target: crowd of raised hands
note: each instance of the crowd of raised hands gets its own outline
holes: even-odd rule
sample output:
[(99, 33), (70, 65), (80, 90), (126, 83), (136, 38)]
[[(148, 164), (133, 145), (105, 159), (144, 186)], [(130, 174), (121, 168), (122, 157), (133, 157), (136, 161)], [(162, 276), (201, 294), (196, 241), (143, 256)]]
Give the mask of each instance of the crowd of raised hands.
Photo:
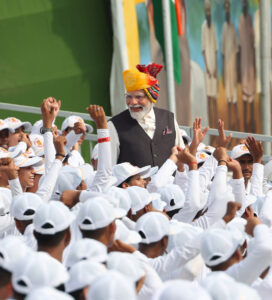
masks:
[(200, 117), (194, 120), (192, 141), (184, 132), (185, 148), (173, 147), (170, 156), (160, 168), (148, 166), (140, 168), (127, 162), (112, 165), (111, 152), (111, 138), (104, 109), (98, 105), (90, 105), (86, 109), (96, 126), (97, 143), (92, 152), (90, 160), (85, 160), (80, 153), (80, 147), (87, 134), (93, 131), (93, 127), (78, 116), (71, 115), (64, 120), (60, 129), (55, 125), (61, 106), (61, 100), (49, 97), (41, 103), (41, 119), (32, 125), (12, 117), (0, 121), (0, 299), (30, 300), (57, 299), (103, 300), (110, 299), (152, 299), (156, 300), (193, 299), (227, 300), (232, 299), (270, 299), (272, 294), (272, 230), (272, 196), (271, 187), (272, 163), (268, 162), (264, 167), (262, 160), (264, 152), (261, 142), (250, 136), (238, 143), (231, 150), (232, 135), (226, 136), (223, 121), (218, 119), (217, 147), (204, 144), (208, 128), (202, 128)]

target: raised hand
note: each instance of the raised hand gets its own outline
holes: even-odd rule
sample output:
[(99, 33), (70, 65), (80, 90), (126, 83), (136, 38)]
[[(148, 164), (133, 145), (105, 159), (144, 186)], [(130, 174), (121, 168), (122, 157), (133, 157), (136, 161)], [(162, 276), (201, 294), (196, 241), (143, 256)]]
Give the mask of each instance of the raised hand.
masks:
[(107, 127), (107, 122), (105, 113), (103, 107), (98, 105), (91, 105), (85, 109), (89, 112), (90, 117), (94, 120), (95, 124), (96, 122), (97, 129), (106, 129)]
[(203, 130), (202, 131), (201, 124), (201, 118), (196, 118), (193, 124), (193, 139), (191, 144), (189, 148), (191, 153), (196, 156), (197, 148), (199, 145), (203, 140), (204, 139), (209, 128), (210, 127), (207, 127)]
[(263, 146), (261, 141), (256, 141), (254, 137), (247, 137), (245, 144), (253, 158), (253, 162), (256, 163), (262, 163), (262, 159), (264, 152)]
[(61, 106), (61, 102), (59, 99), (58, 102), (55, 98), (51, 97), (47, 97), (49, 98), (44, 99), (41, 105), (41, 109), (43, 122), (43, 126), (47, 128), (52, 128), (52, 125), (54, 121), (57, 116)]
[(227, 147), (230, 142), (232, 138), (232, 133), (227, 137), (226, 137), (224, 129), (224, 120), (223, 122), (220, 118), (218, 121), (218, 131), (219, 135), (218, 140), (218, 147)]
[(239, 162), (238, 161), (231, 158), (229, 158), (227, 162), (227, 164), (228, 170), (233, 172), (233, 179), (238, 179), (243, 177), (241, 166)]
[(82, 134), (86, 133), (86, 129), (87, 131), (85, 124), (82, 122), (76, 122), (74, 125), (74, 130), (76, 134)]
[(66, 136), (55, 136), (54, 139), (54, 144), (56, 151), (56, 158), (59, 158), (61, 160), (65, 157), (66, 153), (65, 148), (66, 143), (67, 145), (67, 141), (65, 137)]
[(8, 178), (8, 180), (12, 180), (17, 178), (18, 176), (18, 174), (19, 168), (15, 166), (14, 162), (12, 158), (0, 158), (0, 169), (1, 171), (6, 173)]
[(234, 217), (235, 219), (236, 213), (241, 207), (241, 204), (237, 202), (228, 202), (227, 205), (227, 210), (225, 216), (223, 218), (226, 223), (230, 222)]
[(189, 164), (193, 162), (196, 162), (197, 161), (196, 158), (193, 154), (191, 154), (188, 147), (185, 147), (183, 150), (179, 151), (177, 156), (179, 161), (180, 161), (185, 164)]
[(225, 161), (225, 165), (226, 163), (226, 166), (229, 159), (229, 155), (228, 157), (227, 151), (225, 147), (217, 147), (213, 154), (213, 155), (216, 159), (218, 162), (223, 161)]

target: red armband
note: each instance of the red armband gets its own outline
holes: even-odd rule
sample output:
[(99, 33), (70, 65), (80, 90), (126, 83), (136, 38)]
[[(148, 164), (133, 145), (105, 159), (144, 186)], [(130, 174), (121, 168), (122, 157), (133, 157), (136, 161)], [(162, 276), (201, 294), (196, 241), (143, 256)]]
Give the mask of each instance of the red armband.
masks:
[(110, 137), (105, 137), (107, 138), (100, 138), (98, 139), (98, 143), (110, 142)]

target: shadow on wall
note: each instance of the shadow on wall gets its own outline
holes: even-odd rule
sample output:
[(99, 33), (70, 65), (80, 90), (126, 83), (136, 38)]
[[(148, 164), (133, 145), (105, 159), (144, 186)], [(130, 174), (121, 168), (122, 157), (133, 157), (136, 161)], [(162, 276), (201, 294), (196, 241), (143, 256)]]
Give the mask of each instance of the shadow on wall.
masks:
[(109, 84), (112, 50), (112, 31), (109, 1), (105, 0), (94, 1), (92, 0), (82, 0), (78, 1), (70, 0), (50, 0), (52, 7), (52, 32), (60, 37), (70, 50), (72, 55), (80, 70), (81, 78), (74, 79), (82, 82), (75, 82), (75, 85), (79, 84), (88, 86), (90, 90), (90, 99), (84, 99), (84, 103), (98, 103), (104, 106), (108, 115), (110, 114), (109, 91)]

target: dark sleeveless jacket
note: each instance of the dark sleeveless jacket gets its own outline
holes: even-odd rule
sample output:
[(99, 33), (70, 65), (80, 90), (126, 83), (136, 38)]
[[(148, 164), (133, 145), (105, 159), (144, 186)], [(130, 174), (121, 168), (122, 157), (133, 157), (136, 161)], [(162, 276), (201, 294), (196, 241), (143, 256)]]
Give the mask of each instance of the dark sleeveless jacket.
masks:
[(175, 144), (176, 133), (174, 123), (174, 114), (166, 110), (154, 108), (154, 110), (156, 121), (156, 127), (153, 139), (150, 138), (136, 120), (131, 117), (129, 111), (126, 110), (115, 116), (111, 119), (118, 133), (120, 144), (120, 154), (118, 159), (118, 163), (129, 162), (133, 165), (140, 167), (148, 165), (161, 167), (163, 163), (167, 160), (171, 154), (171, 149)]

